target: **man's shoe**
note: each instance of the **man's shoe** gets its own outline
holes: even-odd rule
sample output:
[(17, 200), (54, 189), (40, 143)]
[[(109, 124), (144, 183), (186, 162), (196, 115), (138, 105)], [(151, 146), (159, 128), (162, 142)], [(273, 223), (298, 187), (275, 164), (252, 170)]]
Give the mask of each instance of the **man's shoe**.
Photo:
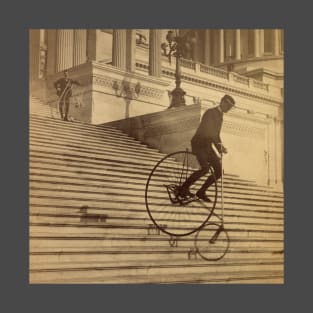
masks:
[(208, 196), (204, 193), (198, 191), (196, 194), (197, 197), (205, 202), (212, 202)]
[(179, 196), (183, 198), (190, 198), (194, 197), (194, 194), (189, 191), (191, 190), (187, 189), (181, 189), (179, 192)]
[(68, 118), (66, 117), (64, 117), (64, 121), (68, 121)]

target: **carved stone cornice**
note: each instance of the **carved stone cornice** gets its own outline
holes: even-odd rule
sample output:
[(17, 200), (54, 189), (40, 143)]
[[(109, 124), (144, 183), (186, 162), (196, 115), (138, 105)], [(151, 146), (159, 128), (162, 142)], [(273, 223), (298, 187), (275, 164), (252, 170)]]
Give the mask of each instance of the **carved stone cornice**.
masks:
[[(164, 94), (165, 90), (160, 89), (147, 86), (142, 83), (142, 77), (137, 81), (132, 79), (132, 81), (127, 81), (127, 83), (132, 91), (134, 91), (138, 83), (139, 81), (140, 83), (140, 96), (143, 96), (156, 99), (160, 99)], [(93, 84), (99, 86), (103, 87), (110, 90), (113, 94), (114, 87), (115, 88), (121, 89), (121, 86), (124, 84), (123, 79), (118, 79), (116, 78), (103, 75), (99, 75), (95, 74), (94, 76), (93, 74)]]
[(165, 87), (169, 85), (169, 83), (163, 79), (157, 78), (153, 76), (144, 76), (140, 74), (136, 73), (130, 73), (128, 72), (115, 67), (107, 64), (103, 64), (93, 61), (91, 63), (94, 70), (94, 71), (98, 70), (102, 70), (108, 73), (121, 75), (125, 77), (139, 80), (143, 80), (149, 83), (155, 83)]

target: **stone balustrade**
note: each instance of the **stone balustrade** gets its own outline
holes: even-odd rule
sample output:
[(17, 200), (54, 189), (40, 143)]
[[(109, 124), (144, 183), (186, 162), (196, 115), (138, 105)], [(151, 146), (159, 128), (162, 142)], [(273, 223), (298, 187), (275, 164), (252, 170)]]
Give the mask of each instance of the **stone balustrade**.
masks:
[(206, 73), (211, 75), (226, 79), (228, 79), (228, 72), (224, 70), (202, 64), (200, 64), (200, 72)]
[(193, 69), (191, 70), (196, 70), (196, 62), (192, 61), (193, 60), (181, 59), (180, 62), (181, 66), (185, 67), (186, 68)]
[(235, 73), (232, 73), (233, 79), (234, 81), (248, 86), (250, 85), (249, 82), (249, 78)]
[[(273, 85), (266, 84), (260, 81), (232, 72), (228, 72), (224, 70), (201, 64), (188, 61), (187, 64), (184, 59), (181, 64), (182, 70), (181, 77), (183, 81), (188, 82), (204, 87), (222, 88), (226, 92), (272, 101), (281, 103), (283, 100), (281, 88)], [(162, 71), (162, 76), (174, 79), (175, 77), (175, 62), (171, 62), (174, 64), (170, 64), (163, 62)], [(148, 63), (137, 59), (136, 64), (137, 71), (148, 72), (149, 67)], [(195, 65), (192, 69), (190, 64)], [(189, 63), (188, 67), (184, 66)]]

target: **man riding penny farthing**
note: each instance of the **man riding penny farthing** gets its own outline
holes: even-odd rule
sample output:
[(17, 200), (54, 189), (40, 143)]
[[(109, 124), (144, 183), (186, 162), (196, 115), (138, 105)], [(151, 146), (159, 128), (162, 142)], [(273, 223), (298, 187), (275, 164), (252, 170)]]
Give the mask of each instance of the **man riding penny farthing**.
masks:
[[(223, 119), (223, 114), (227, 112), (234, 106), (235, 102), (231, 96), (225, 95), (221, 100), (219, 105), (208, 109), (203, 115), (199, 126), (191, 141), (192, 152), (188, 151), (180, 151), (172, 153), (166, 156), (157, 163), (151, 172), (147, 181), (145, 195), (146, 206), (149, 215), (155, 226), (163, 232), (173, 237), (186, 236), (201, 230), (206, 225), (213, 213), (217, 200), (217, 181), (222, 177), (222, 171), (221, 156), (228, 151), (222, 144), (220, 135)], [(213, 144), (216, 149), (219, 153), (216, 153)]]

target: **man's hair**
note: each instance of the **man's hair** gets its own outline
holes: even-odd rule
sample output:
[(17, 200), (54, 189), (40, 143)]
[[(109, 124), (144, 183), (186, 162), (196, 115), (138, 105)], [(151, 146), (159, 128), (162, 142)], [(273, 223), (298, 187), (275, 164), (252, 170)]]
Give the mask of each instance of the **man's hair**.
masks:
[(235, 105), (235, 100), (229, 95), (224, 95), (222, 99), (221, 100), (221, 101), (225, 100), (226, 101), (233, 106)]
[(67, 71), (69, 70), (64, 70), (63, 72), (64, 74), (69, 72)]

